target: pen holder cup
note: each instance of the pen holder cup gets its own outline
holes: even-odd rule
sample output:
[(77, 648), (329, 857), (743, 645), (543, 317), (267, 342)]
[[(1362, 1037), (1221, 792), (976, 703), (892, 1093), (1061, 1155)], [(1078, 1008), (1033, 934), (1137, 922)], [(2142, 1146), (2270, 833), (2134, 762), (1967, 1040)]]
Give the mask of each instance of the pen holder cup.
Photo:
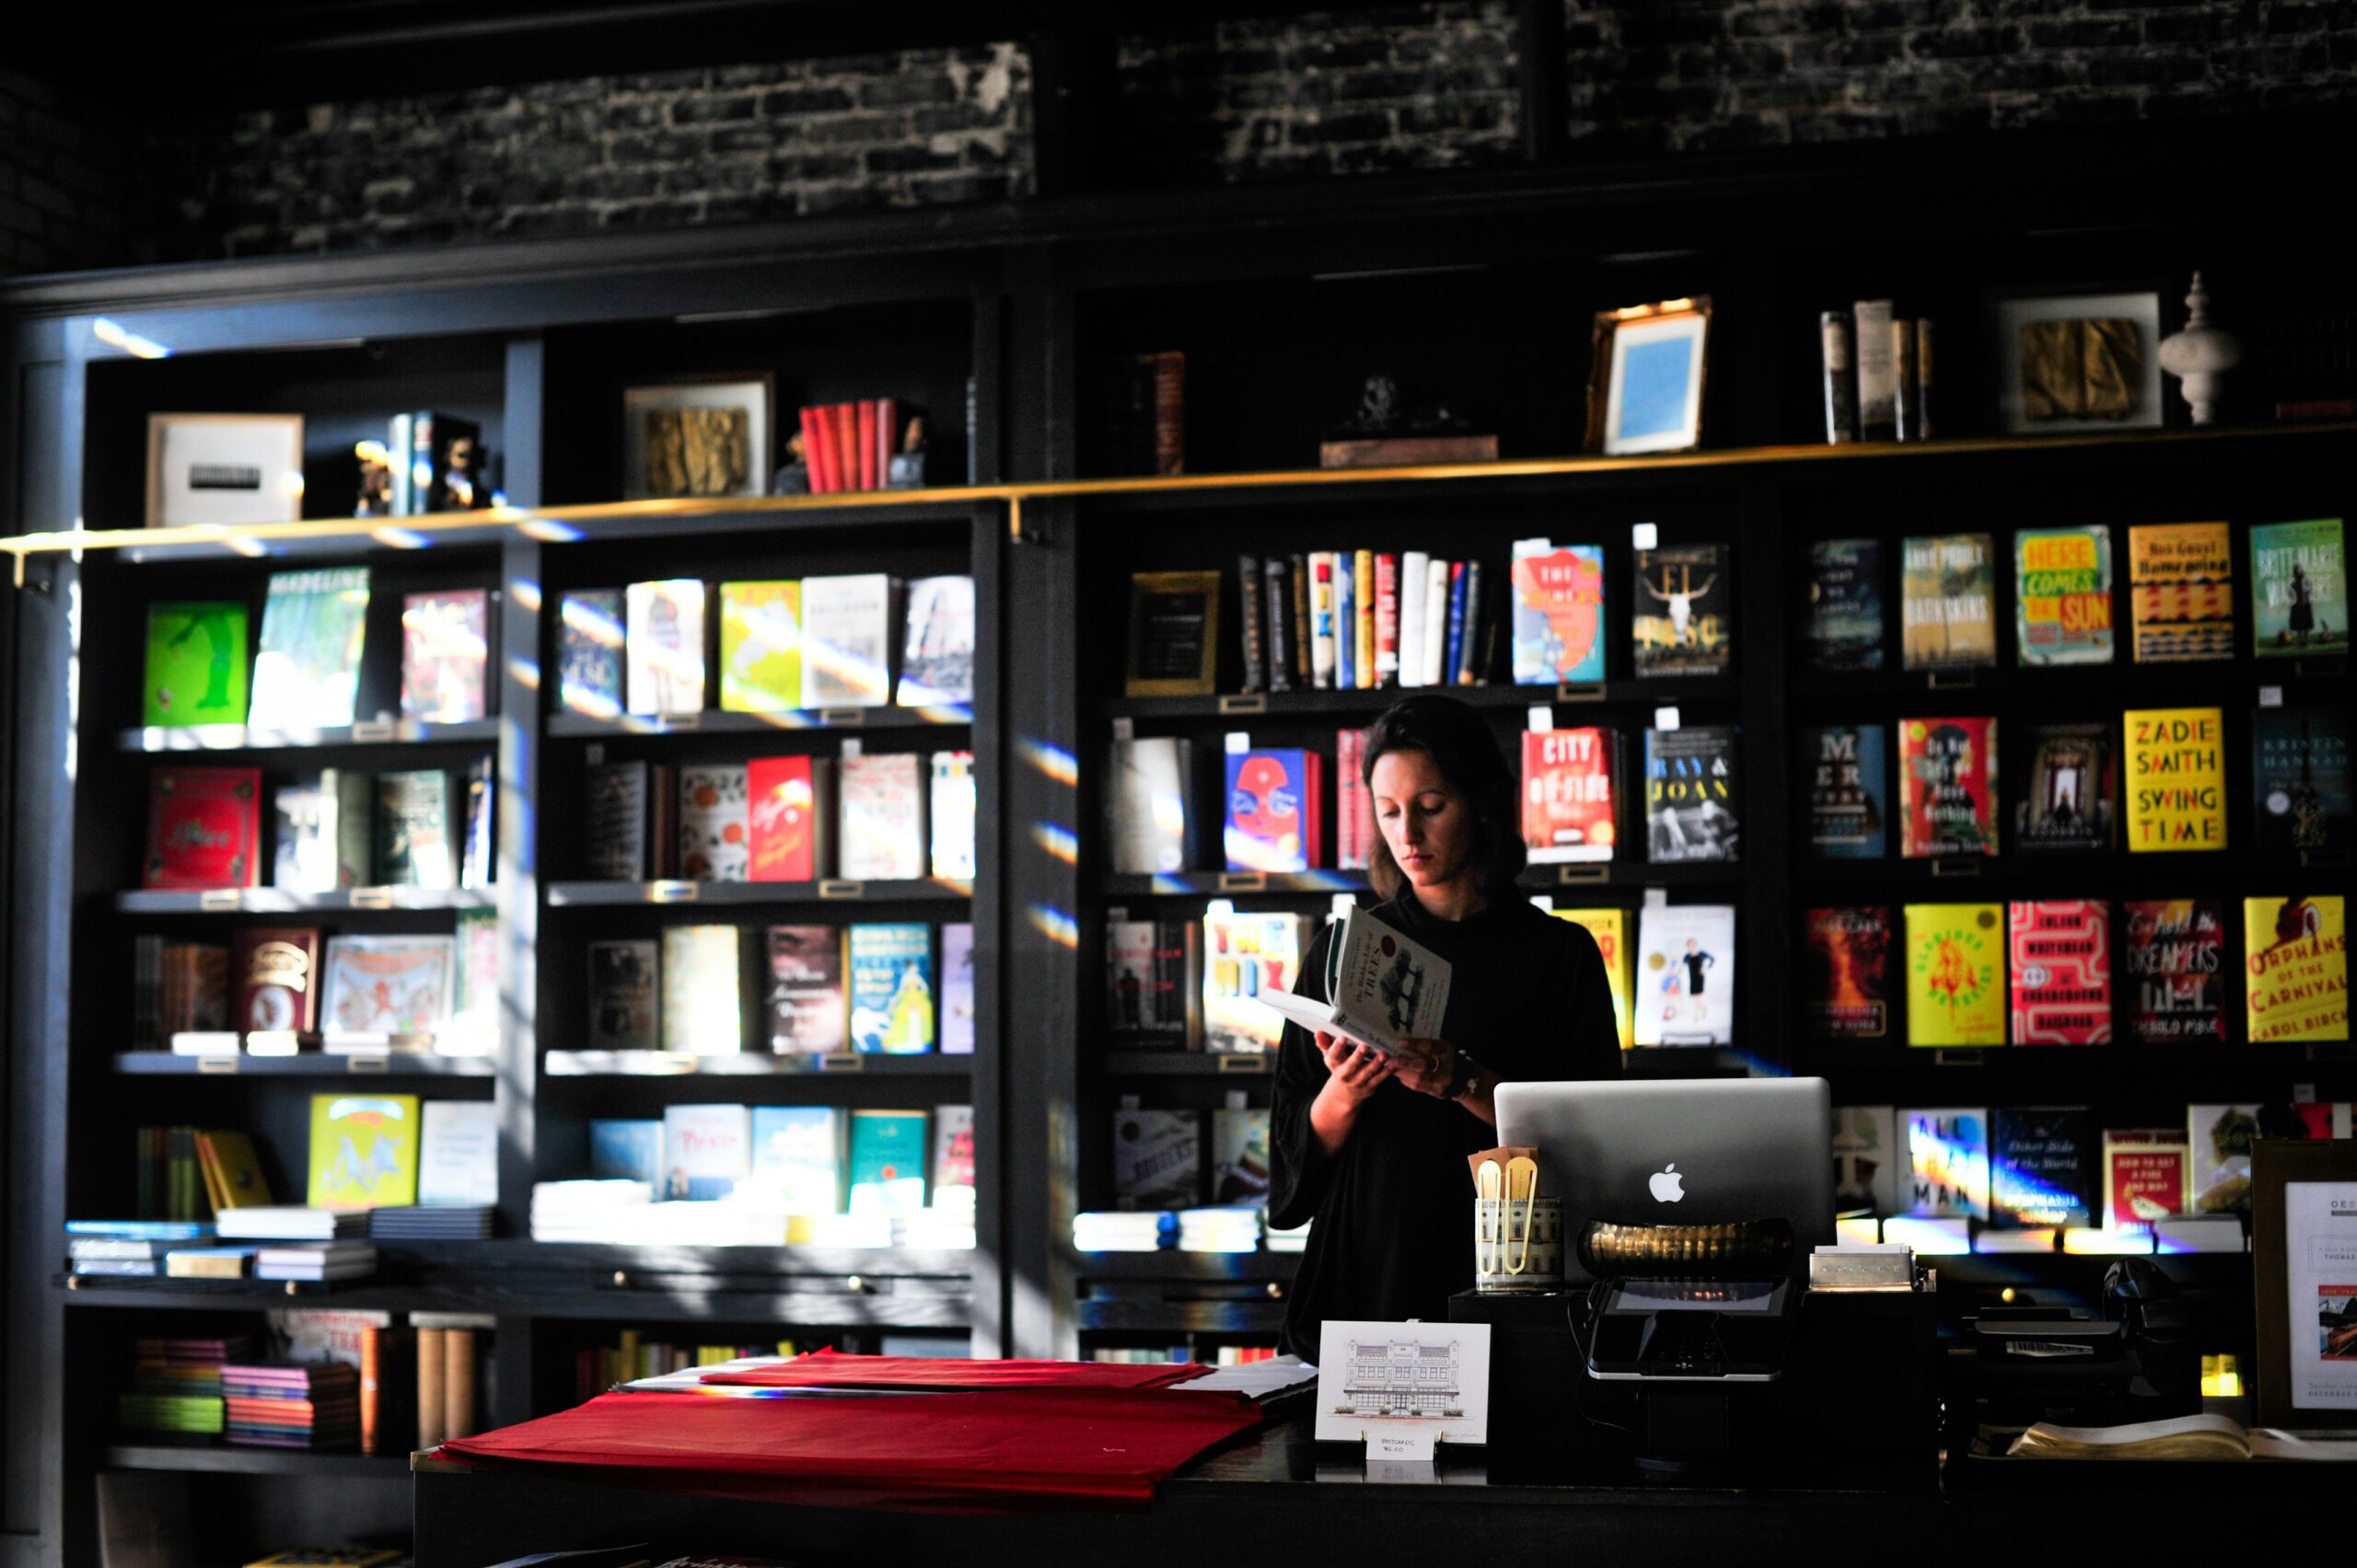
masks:
[(1476, 1200), (1476, 1289), (1483, 1293), (1550, 1291), (1560, 1287), (1562, 1274), (1562, 1217), (1561, 1198), (1541, 1197), (1534, 1200)]

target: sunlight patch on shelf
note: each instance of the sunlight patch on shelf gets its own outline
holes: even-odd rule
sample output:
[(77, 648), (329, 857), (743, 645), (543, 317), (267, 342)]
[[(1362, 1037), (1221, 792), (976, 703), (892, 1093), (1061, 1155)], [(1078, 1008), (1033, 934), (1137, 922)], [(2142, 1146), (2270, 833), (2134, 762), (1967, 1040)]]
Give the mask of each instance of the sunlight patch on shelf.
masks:
[(1052, 781), (1069, 786), (1076, 785), (1079, 772), (1076, 759), (1070, 750), (1027, 737), (1018, 738), (1016, 745), (1017, 753), (1032, 768)]
[(1076, 865), (1078, 860), (1078, 842), (1076, 834), (1070, 829), (1055, 823), (1040, 822), (1034, 825), (1032, 835), (1036, 843), (1052, 858), (1069, 865)]
[(528, 611), (537, 613), (542, 606), (542, 594), (540, 585), (535, 580), (528, 578), (517, 578), (510, 591), (517, 607)]
[(1048, 905), (1035, 903), (1028, 908), (1028, 918), (1031, 925), (1051, 940), (1062, 946), (1076, 950), (1079, 945), (1077, 922), (1072, 915)]
[(412, 529), (389, 525), (368, 529), (370, 537), (378, 542), (394, 548), (407, 550), (429, 548), (434, 542), (428, 536)]
[(537, 691), (540, 683), (540, 669), (536, 660), (521, 656), (509, 657), (506, 663), (509, 678), (531, 690)]
[(122, 353), (143, 359), (159, 359), (170, 356), (172, 351), (163, 344), (131, 331), (108, 318), (99, 317), (91, 321), (93, 337)]
[(517, 524), (517, 530), (532, 540), (547, 542), (577, 542), (587, 537), (582, 529), (554, 519), (534, 517), (526, 519)]

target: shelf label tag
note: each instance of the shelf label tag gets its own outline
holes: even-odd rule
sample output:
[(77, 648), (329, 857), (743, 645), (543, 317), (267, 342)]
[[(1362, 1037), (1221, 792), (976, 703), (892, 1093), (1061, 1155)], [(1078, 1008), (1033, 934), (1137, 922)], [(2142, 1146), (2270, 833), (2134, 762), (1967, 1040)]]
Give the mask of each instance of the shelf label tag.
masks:
[(202, 1074), (237, 1074), (239, 1070), (240, 1058), (236, 1054), (205, 1054), (196, 1057), (197, 1072)]
[(1935, 670), (1926, 673), (1926, 685), (1929, 690), (1959, 690), (1974, 688), (1977, 684), (1977, 676), (1971, 670), (1942, 671)]
[(383, 887), (353, 888), (349, 893), (349, 906), (356, 910), (388, 910), (393, 906), (391, 889)]
[(1667, 889), (1656, 886), (1648, 886), (1643, 890), (1643, 907), (1650, 909), (1666, 908), (1668, 904)]
[(1239, 731), (1230, 731), (1225, 733), (1224, 740), (1225, 753), (1230, 755), (1242, 755), (1252, 749), (1248, 732)]
[(241, 890), (237, 889), (203, 889), (199, 896), (198, 908), (204, 912), (234, 912), (241, 907)]
[(1557, 683), (1555, 701), (1562, 703), (1602, 703), (1606, 696), (1606, 688), (1603, 682), (1585, 682), (1582, 683)]
[(1638, 550), (1653, 550), (1658, 547), (1658, 532), (1656, 524), (1650, 522), (1631, 524), (1631, 548)]
[(355, 722), (352, 727), (352, 738), (354, 743), (365, 744), (388, 743), (396, 739), (396, 724), (389, 720)]
[(1676, 704), (1655, 708), (1654, 728), (1662, 731), (1676, 731), (1680, 728), (1682, 720), (1680, 709)]
[(701, 730), (702, 714), (699, 711), (659, 715), (657, 722), (665, 729), (675, 732)]
[(1217, 712), (1222, 714), (1255, 714), (1267, 713), (1267, 695), (1260, 692), (1222, 694), (1217, 700)]
[(1379, 1431), (1368, 1435), (1366, 1456), (1369, 1464), (1433, 1464), (1434, 1457), (1435, 1434), (1429, 1426), (1394, 1433)]
[(1558, 866), (1558, 885), (1599, 885), (1608, 881), (1609, 866), (1607, 863), (1562, 864)]
[(830, 727), (864, 727), (867, 710), (859, 707), (823, 708), (819, 712), (819, 719), (822, 724)]
[(2283, 703), (2283, 691), (2281, 685), (2268, 685), (2259, 687), (2258, 696), (2258, 705), (2262, 708), (2281, 708)]
[(840, 742), (840, 756), (846, 760), (854, 760), (863, 756), (863, 741), (857, 737), (843, 737)]
[(1527, 709), (1526, 728), (1530, 733), (1550, 733), (1555, 728), (1551, 706), (1547, 704), (1534, 704)]
[(1270, 1057), (1265, 1054), (1223, 1054), (1218, 1057), (1218, 1074), (1265, 1074), (1269, 1070)]
[(1217, 890), (1223, 893), (1265, 891), (1267, 888), (1267, 873), (1248, 870), (1248, 872), (1222, 872), (1218, 874)]
[(694, 902), (699, 900), (701, 885), (693, 881), (679, 880), (659, 880), (647, 885), (647, 898), (650, 902), (660, 905)]
[(383, 1074), (389, 1072), (389, 1056), (369, 1054), (366, 1055), (350, 1055), (345, 1058), (347, 1074)]
[(1978, 858), (1935, 857), (1932, 865), (1932, 874), (1934, 878), (1976, 877), (1981, 875), (1982, 862)]
[(859, 1073), (865, 1071), (865, 1058), (857, 1052), (825, 1053), (817, 1058), (818, 1068), (823, 1073)]
[(817, 888), (820, 900), (856, 900), (865, 898), (865, 886), (864, 881), (829, 878), (820, 880)]

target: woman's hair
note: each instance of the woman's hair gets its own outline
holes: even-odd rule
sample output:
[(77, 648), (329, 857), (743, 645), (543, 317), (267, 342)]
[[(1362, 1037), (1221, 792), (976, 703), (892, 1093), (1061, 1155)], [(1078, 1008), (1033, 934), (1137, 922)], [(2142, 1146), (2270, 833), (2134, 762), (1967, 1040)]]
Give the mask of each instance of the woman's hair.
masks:
[[(1423, 752), (1468, 808), (1473, 831), (1469, 859), (1485, 899), (1505, 895), (1527, 864), (1519, 828), (1518, 790), (1515, 776), (1486, 721), (1474, 708), (1456, 699), (1438, 695), (1421, 695), (1403, 699), (1380, 716), (1368, 730), (1361, 784), (1370, 785), (1375, 765), (1387, 752), (1409, 750)], [(1369, 879), (1378, 895), (1388, 900), (1405, 886), (1405, 879), (1379, 830), (1369, 851)]]

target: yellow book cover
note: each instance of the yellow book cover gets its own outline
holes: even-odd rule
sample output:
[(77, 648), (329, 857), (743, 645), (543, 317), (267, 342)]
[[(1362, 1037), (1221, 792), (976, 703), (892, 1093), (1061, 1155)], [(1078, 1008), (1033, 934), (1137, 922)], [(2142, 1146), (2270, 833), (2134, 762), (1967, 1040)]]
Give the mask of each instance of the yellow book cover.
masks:
[(2129, 710), (2123, 714), (2127, 840), (2130, 852), (2221, 851), (2227, 847), (2223, 714), (2219, 708)]
[(2350, 1040), (2345, 899), (2338, 894), (2287, 899), (2261, 897), (2245, 899), (2246, 995), (2248, 1040), (2254, 1043), (2282, 1040), (2342, 1041)]
[(216, 1209), (271, 1205), (275, 1202), (250, 1137), (242, 1132), (200, 1131), (196, 1136), (200, 1161), (205, 1169)]
[(1353, 667), (1355, 684), (1362, 689), (1377, 685), (1375, 675), (1376, 611), (1374, 552), (1361, 549), (1353, 556), (1354, 621)]
[(1920, 1047), (1981, 1047), (2005, 1044), (2008, 1017), (2005, 987), (2006, 949), (2003, 905), (1989, 904), (1909, 904), (1904, 911), (1908, 952), (1908, 1044)]
[(366, 1208), (410, 1205), (415, 1203), (419, 1150), (419, 1099), (412, 1095), (324, 1094), (313, 1096), (308, 1204), (322, 1208)]
[(1629, 939), (1629, 913), (1620, 908), (1550, 911), (1557, 918), (1568, 921), (1585, 928), (1596, 942), (1604, 959), (1613, 1003), (1620, 1047), (1624, 1051), (1633, 1047), (1633, 1016), (1631, 1005), (1633, 983), (1633, 951)]
[(720, 652), (721, 707), (726, 711), (765, 713), (795, 710), (801, 703), (801, 583), (797, 580), (724, 583), (721, 587)]
[(2130, 529), (2131, 590), (2134, 660), (2139, 663), (2213, 659), (2233, 657), (2235, 621), (2232, 595), (2233, 549), (2227, 523), (2136, 525)]

